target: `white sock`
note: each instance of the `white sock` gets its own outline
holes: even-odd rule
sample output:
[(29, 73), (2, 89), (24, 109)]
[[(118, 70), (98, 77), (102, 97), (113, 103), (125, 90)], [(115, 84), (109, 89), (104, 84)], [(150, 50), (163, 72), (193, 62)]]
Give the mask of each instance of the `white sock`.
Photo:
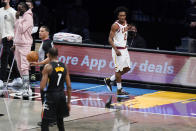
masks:
[(118, 90), (122, 88), (122, 84), (121, 83), (117, 83), (117, 88)]
[(116, 79), (115, 75), (112, 75), (110, 78), (111, 81), (114, 81)]
[(29, 75), (23, 75), (22, 77), (24, 81), (29, 81)]
[(23, 83), (23, 87), (21, 88), (25, 89), (28, 89), (29, 85), (29, 75), (23, 75), (22, 77)]

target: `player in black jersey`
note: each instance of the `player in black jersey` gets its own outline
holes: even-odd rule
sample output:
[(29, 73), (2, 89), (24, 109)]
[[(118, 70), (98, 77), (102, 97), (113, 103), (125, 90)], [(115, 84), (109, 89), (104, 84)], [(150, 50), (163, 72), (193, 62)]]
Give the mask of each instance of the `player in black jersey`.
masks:
[[(64, 127), (63, 118), (69, 116), (70, 107), (71, 93), (71, 85), (69, 73), (67, 68), (63, 63), (59, 62), (57, 58), (58, 54), (58, 50), (56, 48), (53, 48), (49, 49), (49, 57), (50, 63), (45, 65), (45, 66), (42, 72), (42, 79), (40, 85), (41, 90), (45, 89), (46, 87), (46, 91), (44, 93), (44, 100), (42, 114), (42, 126), (41, 124), (42, 131), (48, 131), (49, 129), (48, 124), (52, 121), (56, 120), (59, 131), (64, 131)], [(66, 103), (66, 97), (64, 91), (64, 82), (66, 82), (67, 89), (67, 93), (68, 99)]]

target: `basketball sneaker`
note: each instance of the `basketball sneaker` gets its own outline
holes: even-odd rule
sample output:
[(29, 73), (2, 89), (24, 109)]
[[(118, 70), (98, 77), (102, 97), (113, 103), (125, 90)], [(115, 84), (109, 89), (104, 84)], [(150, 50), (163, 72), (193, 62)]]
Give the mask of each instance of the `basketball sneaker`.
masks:
[(106, 100), (105, 108), (111, 108), (112, 98), (112, 97), (111, 95), (107, 101)]
[(117, 89), (117, 95), (122, 95), (126, 96), (130, 94), (129, 93), (125, 91), (125, 90), (121, 88), (122, 89)]
[(21, 78), (20, 77), (15, 79), (10, 83), (9, 82), (7, 86), (12, 87), (21, 87), (23, 84), (23, 82)]
[(104, 78), (104, 83), (105, 81), (106, 86), (108, 89), (108, 90), (112, 92), (112, 89), (111, 82), (110, 78)]
[(30, 88), (30, 84), (29, 87), (23, 90), (22, 96), (25, 97), (33, 96), (32, 95), (32, 89)]
[(21, 90), (16, 92), (17, 97), (18, 96), (27, 97), (32, 96), (32, 90), (30, 86), (31, 85), (26, 85), (28, 86), (23, 86)]

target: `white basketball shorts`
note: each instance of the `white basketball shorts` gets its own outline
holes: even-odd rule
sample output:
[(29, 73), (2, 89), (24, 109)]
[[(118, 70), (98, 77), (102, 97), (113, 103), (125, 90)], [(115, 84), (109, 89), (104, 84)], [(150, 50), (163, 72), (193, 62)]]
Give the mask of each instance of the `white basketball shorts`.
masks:
[(126, 67), (129, 67), (130, 69), (130, 58), (127, 47), (126, 49), (117, 49), (121, 52), (121, 56), (117, 56), (116, 53), (112, 47), (112, 56), (115, 67), (115, 72), (124, 71), (122, 70)]

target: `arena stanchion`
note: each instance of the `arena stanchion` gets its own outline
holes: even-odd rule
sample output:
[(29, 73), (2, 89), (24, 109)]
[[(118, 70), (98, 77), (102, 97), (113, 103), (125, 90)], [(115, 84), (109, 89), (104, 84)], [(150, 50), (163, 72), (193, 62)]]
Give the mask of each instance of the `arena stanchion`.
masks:
[[(13, 131), (14, 129), (13, 123), (11, 119), (11, 116), (9, 112), (9, 108), (5, 99), (4, 97), (3, 100), (4, 101), (7, 113), (9, 122), (11, 126), (11, 130)], [(9, 91), (7, 85), (8, 87), (8, 82), (11, 74), (14, 63), (14, 58), (13, 58), (11, 67), (10, 68), (9, 74), (8, 77), (6, 84), (6, 91), (4, 92), (4, 96), (7, 91), (8, 97), (9, 99)]]
[(8, 84), (11, 74), (14, 63), (15, 59), (15, 56), (12, 61), (12, 62), (9, 73), (6, 84), (6, 86), (5, 86), (8, 93), (8, 97), (9, 99), (9, 95)]

